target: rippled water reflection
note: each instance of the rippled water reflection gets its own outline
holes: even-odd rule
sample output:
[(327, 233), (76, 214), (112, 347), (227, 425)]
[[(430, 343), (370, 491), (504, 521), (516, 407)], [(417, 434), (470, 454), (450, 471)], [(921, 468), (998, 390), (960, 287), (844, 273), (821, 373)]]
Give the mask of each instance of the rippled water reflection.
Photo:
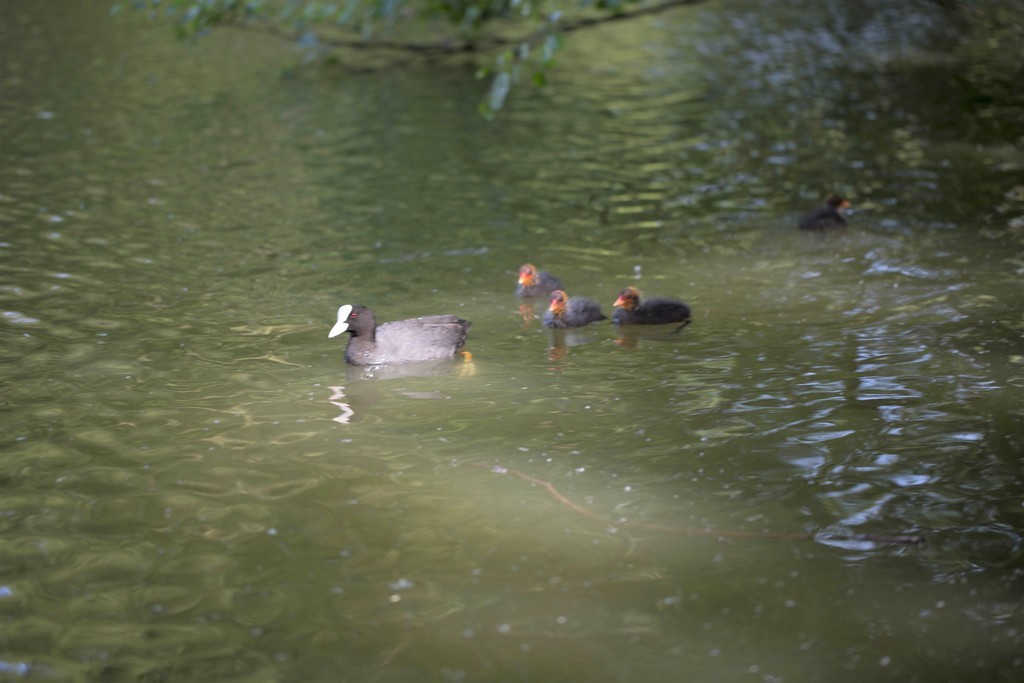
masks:
[[(888, 10), (863, 21), (830, 4), (843, 31), (807, 26), (803, 15), (734, 3), (721, 11), (697, 8), (575, 39), (549, 91), (517, 98), (497, 126), (476, 119), (477, 83), (459, 72), (277, 79), (288, 52), (241, 35), (216, 38), (189, 52), (131, 16), (99, 21), (85, 8), (45, 16), (20, 5), (4, 28), (0, 221), (3, 419), (0, 673), (18, 680), (609, 680), (1017, 680), (1021, 667), (1021, 329), (1021, 194), (1012, 120), (923, 97), (950, 78), (924, 55), (875, 54), (853, 64), (841, 38), (887, 47), (905, 26)], [(472, 362), (376, 369), (344, 367), (341, 344), (325, 338), (338, 304), (368, 303), (382, 320), (449, 311), (471, 320)], [(516, 268), (527, 259), (558, 273), (573, 292), (598, 298), (607, 311), (624, 284), (688, 300), (696, 322), (675, 335), (669, 328), (618, 330), (605, 323), (560, 334), (539, 327), (542, 304), (513, 297)], [(833, 188), (852, 194), (857, 209), (844, 236), (801, 235), (795, 218)], [(941, 46), (946, 28), (937, 14), (913, 29)], [(111, 40), (67, 30), (86, 18)], [(912, 534), (924, 544), (884, 542)], [(597, 59), (617, 47), (622, 60)]]

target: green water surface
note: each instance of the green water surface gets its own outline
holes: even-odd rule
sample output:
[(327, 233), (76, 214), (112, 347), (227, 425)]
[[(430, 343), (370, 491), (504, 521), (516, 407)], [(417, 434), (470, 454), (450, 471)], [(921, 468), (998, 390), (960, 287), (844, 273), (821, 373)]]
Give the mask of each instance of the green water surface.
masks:
[[(19, 681), (616, 681), (1013, 681), (1024, 675), (1024, 467), (1024, 189), (1021, 110), (975, 91), (955, 20), (927, 2), (909, 15), (902, 4), (716, 2), (573, 35), (546, 90), (518, 89), (495, 124), (474, 110), (486, 86), (464, 67), (281, 71), (299, 58), (289, 45), (241, 32), (218, 33), (194, 46), (174, 43), (167, 27), (130, 12), (110, 17), (105, 3), (2, 1), (0, 63), (0, 679)], [(383, 320), (450, 312), (471, 320), (470, 361), (411, 368), (347, 369), (341, 340), (326, 337), (340, 303), (365, 303)], [(515, 271), (526, 260), (559, 274), (571, 294), (595, 297), (607, 311), (622, 286), (687, 299), (695, 314), (688, 329), (618, 330), (606, 322), (556, 336), (538, 325), (543, 303), (515, 299)], [(832, 190), (851, 196), (855, 208), (844, 236), (803, 235), (795, 221)]]

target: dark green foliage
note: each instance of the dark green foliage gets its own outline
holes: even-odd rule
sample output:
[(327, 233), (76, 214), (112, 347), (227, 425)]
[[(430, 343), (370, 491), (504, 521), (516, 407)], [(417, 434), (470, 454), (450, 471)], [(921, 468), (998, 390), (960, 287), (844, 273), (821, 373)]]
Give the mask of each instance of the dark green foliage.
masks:
[[(537, 86), (544, 86), (563, 34), (605, 22), (649, 14), (674, 7), (699, 4), (705, 0), (202, 0), (124, 0), (113, 7), (131, 6), (147, 12), (154, 19), (171, 20), (180, 39), (196, 39), (219, 27), (228, 26), (259, 30), (293, 41), (307, 53), (306, 63), (317, 60), (345, 63), (345, 50), (376, 50), (383, 53), (428, 56), (471, 56), (482, 63), (477, 76), (491, 79), (491, 88), (481, 104), (481, 111), (489, 117), (501, 109), (511, 89), (523, 73)], [(1018, 102), (1020, 78), (1024, 71), (1020, 45), (1024, 37), (1024, 5), (1018, 0), (917, 0), (936, 4), (963, 22), (961, 54), (975, 58), (980, 65), (964, 75), (976, 86), (980, 96)], [(869, 17), (880, 3), (863, 2), (864, 15)]]
[[(307, 52), (307, 61), (318, 59), (341, 64), (339, 51), (375, 49), (429, 55), (479, 55), (490, 63), (478, 69), (478, 77), (491, 79), (491, 87), (480, 108), (488, 118), (500, 109), (526, 64), (530, 80), (539, 87), (546, 83), (546, 70), (552, 66), (554, 52), (561, 46), (560, 33), (567, 28), (562, 18), (565, 7), (597, 10), (609, 16), (619, 13), (628, 0), (582, 0), (568, 3), (557, 0), (339, 0), (333, 3), (314, 0), (125, 0), (114, 7), (114, 12), (127, 5), (148, 12), (151, 18), (173, 21), (176, 34), (180, 39), (196, 39), (219, 27), (230, 26), (264, 31), (293, 40)], [(669, 0), (673, 4), (695, 0)]]
[(490, 20), (499, 17), (507, 17), (514, 7), (523, 3), (508, 0), (428, 0), (427, 6), (429, 11), (434, 12), (448, 19), (457, 25), (479, 27)]

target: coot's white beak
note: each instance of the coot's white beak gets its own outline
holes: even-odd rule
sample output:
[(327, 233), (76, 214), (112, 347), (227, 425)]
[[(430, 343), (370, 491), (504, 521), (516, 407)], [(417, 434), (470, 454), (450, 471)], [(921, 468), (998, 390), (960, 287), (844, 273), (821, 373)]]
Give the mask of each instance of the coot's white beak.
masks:
[(352, 310), (352, 305), (345, 304), (339, 307), (337, 315), (337, 321), (328, 334), (329, 339), (335, 337), (343, 333), (348, 329), (348, 325), (347, 321)]

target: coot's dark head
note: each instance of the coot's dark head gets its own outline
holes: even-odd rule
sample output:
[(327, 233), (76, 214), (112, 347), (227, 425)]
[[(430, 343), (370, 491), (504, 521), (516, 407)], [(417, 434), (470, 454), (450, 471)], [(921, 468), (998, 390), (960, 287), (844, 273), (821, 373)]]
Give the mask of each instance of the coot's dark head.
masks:
[(627, 287), (621, 291), (613, 305), (614, 307), (623, 308), (627, 310), (633, 310), (638, 306), (640, 297), (638, 289), (634, 287)]
[(375, 326), (375, 322), (372, 312), (364, 306), (346, 304), (339, 307), (336, 322), (329, 333), (329, 338), (335, 337), (347, 331), (356, 336), (363, 334), (372, 333)]
[(538, 284), (538, 272), (536, 268), (533, 264), (527, 263), (521, 266), (519, 270), (518, 284), (527, 287), (532, 287)]
[(550, 296), (549, 311), (558, 317), (562, 317), (564, 314), (568, 298), (565, 292), (561, 290), (554, 290)]
[(833, 193), (828, 196), (826, 200), (827, 205), (836, 210), (850, 208), (851, 204), (849, 200), (837, 194)]

